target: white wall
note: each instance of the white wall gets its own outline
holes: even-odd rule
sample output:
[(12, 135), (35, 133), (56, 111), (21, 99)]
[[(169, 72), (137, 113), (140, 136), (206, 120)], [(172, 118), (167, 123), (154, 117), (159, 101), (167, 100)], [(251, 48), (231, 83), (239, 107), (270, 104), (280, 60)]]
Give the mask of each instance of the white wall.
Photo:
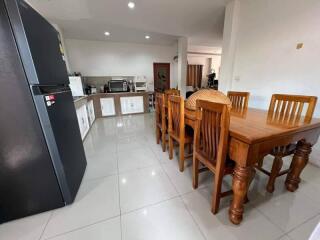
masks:
[[(319, 65), (320, 51), (320, 33), (319, 29), (320, 23), (320, 1), (316, 0), (303, 1), (299, 0), (241, 0), (240, 11), (240, 24), (237, 39), (236, 58), (235, 56), (232, 84), (232, 89), (250, 91), (253, 97), (250, 102), (252, 107), (268, 108), (270, 98), (273, 93), (282, 93), (299, 94), (320, 96), (320, 69)], [(304, 42), (304, 48), (297, 50), (296, 45), (300, 42)], [(320, 117), (320, 102), (317, 108), (316, 115)]]
[(180, 37), (178, 40), (178, 79), (177, 77), (178, 88), (180, 91), (181, 96), (186, 96), (186, 88), (187, 68), (187, 56), (188, 42), (188, 38), (184, 37)]
[(120, 43), (100, 41), (90, 41), (84, 40), (66, 39), (65, 42), (67, 50), (70, 67), (72, 72), (80, 72), (86, 76), (128, 76), (143, 75), (147, 77), (148, 81), (153, 81), (153, 62), (164, 62), (171, 63), (170, 72), (171, 84), (174, 85), (177, 78), (177, 64), (172, 60), (177, 53), (177, 46), (165, 46), (146, 44)]
[(233, 0), (228, 3), (226, 7), (225, 14), (224, 28), (222, 49), (221, 66), (219, 86), (219, 90), (226, 93), (231, 87), (232, 83), (232, 78), (237, 43), (237, 37), (239, 25), (240, 0)]
[[(320, 1), (318, 0), (245, 0), (240, 0), (240, 7), (238, 19), (238, 29), (236, 37), (236, 48), (233, 66), (230, 71), (232, 78), (230, 89), (235, 90), (243, 90), (251, 92), (250, 103), (248, 104), (252, 107), (267, 109), (272, 93), (278, 93), (299, 94), (320, 96), (320, 33), (319, 29), (320, 23)], [(296, 45), (302, 41), (305, 47), (297, 51)], [(320, 102), (318, 102), (317, 109), (315, 115), (320, 117)]]

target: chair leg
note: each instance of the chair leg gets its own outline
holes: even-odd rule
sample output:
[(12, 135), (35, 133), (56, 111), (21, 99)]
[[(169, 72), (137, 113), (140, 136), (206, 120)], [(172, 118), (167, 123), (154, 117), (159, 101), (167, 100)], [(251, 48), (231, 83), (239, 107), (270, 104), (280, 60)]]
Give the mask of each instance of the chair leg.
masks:
[(160, 136), (161, 132), (160, 134), (160, 128), (158, 127), (156, 127), (156, 143), (159, 144), (160, 142)]
[(164, 153), (166, 150), (166, 134), (165, 130), (162, 130), (162, 149)]
[(173, 140), (169, 134), (169, 159), (172, 160), (173, 158)]
[(275, 181), (279, 174), (283, 165), (283, 162), (282, 157), (278, 156), (276, 156), (274, 160), (271, 172), (267, 186), (267, 188), (266, 188), (269, 193), (273, 193), (275, 188)]
[(193, 188), (196, 189), (198, 188), (198, 184), (199, 168), (199, 161), (196, 157), (194, 153), (193, 158), (193, 168), (192, 166), (193, 172)]
[(180, 142), (179, 145), (179, 168), (180, 172), (183, 172), (184, 170), (184, 162), (185, 156), (184, 149), (185, 145), (184, 147), (184, 142)]
[(217, 214), (218, 212), (220, 203), (221, 195), (222, 179), (223, 175), (218, 173), (215, 174), (214, 187), (212, 195), (212, 208), (211, 210), (213, 214)]

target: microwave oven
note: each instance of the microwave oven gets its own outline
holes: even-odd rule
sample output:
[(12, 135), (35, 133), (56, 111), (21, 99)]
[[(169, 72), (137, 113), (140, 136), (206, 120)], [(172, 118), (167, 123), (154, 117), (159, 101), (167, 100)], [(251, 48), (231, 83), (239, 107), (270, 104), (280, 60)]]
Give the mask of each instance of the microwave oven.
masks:
[(111, 80), (108, 82), (108, 86), (109, 92), (127, 92), (128, 90), (128, 82), (125, 80)]

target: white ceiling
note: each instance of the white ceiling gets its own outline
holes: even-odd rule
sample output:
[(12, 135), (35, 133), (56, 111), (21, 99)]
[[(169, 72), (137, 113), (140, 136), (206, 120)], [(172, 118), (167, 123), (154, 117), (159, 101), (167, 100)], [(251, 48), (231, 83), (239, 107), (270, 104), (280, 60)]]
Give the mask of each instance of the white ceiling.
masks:
[[(58, 24), (63, 30), (65, 38), (71, 38), (91, 40), (101, 40), (151, 43), (169, 45), (175, 43), (178, 36), (188, 36), (190, 45), (195, 45), (217, 47), (221, 47), (225, 7), (228, 0), (134, 0), (136, 5), (135, 9), (131, 10), (127, 7), (128, 0), (27, 0), (31, 5), (52, 22)], [(111, 36), (107, 37), (102, 34), (106, 31), (110, 31)], [(146, 40), (143, 36), (150, 35), (152, 39)]]

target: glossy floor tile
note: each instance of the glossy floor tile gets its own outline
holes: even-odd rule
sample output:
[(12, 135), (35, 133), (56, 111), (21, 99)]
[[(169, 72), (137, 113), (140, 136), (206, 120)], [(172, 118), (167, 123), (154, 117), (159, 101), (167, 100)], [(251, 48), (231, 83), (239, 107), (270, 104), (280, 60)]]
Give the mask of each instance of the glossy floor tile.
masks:
[(291, 191), (283, 194), (270, 199), (262, 204), (256, 205), (257, 209), (270, 219), (285, 232), (290, 231), (295, 228), (301, 224), (305, 221), (316, 215), (320, 212), (320, 205), (316, 203), (305, 195), (297, 193), (292, 195)]
[(45, 213), (44, 213), (28, 217), (7, 223), (5, 223), (0, 225), (0, 239), (3, 240), (33, 240), (37, 239), (38, 240), (41, 236), (49, 219), (51, 215), (51, 212), (47, 212)]
[(87, 166), (84, 178), (86, 180), (90, 180), (98, 178), (105, 177), (112, 175), (116, 175), (118, 172), (117, 156), (116, 152), (109, 152), (109, 151), (105, 149), (101, 149), (91, 154), (87, 154)]
[[(179, 168), (178, 161), (173, 160), (170, 162), (162, 165), (163, 168), (169, 177), (172, 183), (175, 187), (179, 193), (181, 195), (193, 191), (192, 182), (192, 165), (191, 161), (186, 161), (185, 167), (186, 167), (184, 172), (182, 173), (178, 170)], [(213, 183), (213, 177), (212, 173), (208, 172), (204, 172), (200, 174), (199, 175), (199, 188), (214, 184)]]
[(174, 199), (149, 207), (138, 210), (122, 216), (122, 222), (123, 240), (164, 240), (162, 239), (171, 240), (202, 240), (204, 239), (199, 229), (186, 209), (181, 199)]
[(106, 239), (115, 240), (121, 240), (121, 234), (120, 217), (118, 217), (108, 220), (92, 225), (82, 228), (50, 239), (55, 240), (108, 240)]
[(118, 153), (118, 157), (119, 173), (122, 173), (127, 171), (140, 169), (143, 168), (150, 166), (158, 165), (160, 164), (157, 158), (151, 149), (139, 147), (139, 148), (128, 150), (121, 151)]
[(69, 206), (59, 209), (54, 211), (50, 219), (44, 232), (43, 237), (45, 239), (64, 233), (111, 218), (120, 215), (119, 201), (118, 182), (117, 176), (110, 176), (112, 177), (101, 178), (96, 180), (92, 180), (84, 182), (81, 187), (74, 203)]
[(169, 180), (167, 176), (161, 167), (155, 166), (157, 167), (149, 167), (134, 171), (125, 173), (119, 175), (120, 193), (120, 200), (121, 212), (123, 213), (127, 212), (166, 200), (174, 197), (178, 195), (178, 194), (174, 187)]
[[(293, 240), (308, 240), (311, 235), (311, 234), (318, 224), (320, 224), (320, 215), (317, 215), (317, 216), (305, 222), (301, 225), (292, 231), (293, 232), (288, 233), (289, 237)], [(320, 239), (320, 235), (319, 238), (317, 239)]]
[[(249, 189), (249, 194), (250, 203), (246, 204), (244, 220), (239, 226), (235, 226), (230, 223), (228, 217), (228, 209), (232, 197), (222, 199), (219, 213), (215, 216), (210, 212), (211, 194), (213, 187), (213, 174), (209, 172), (200, 173), (198, 190), (192, 189), (192, 163), (189, 159), (185, 161), (185, 171), (181, 173), (178, 167), (178, 154), (176, 150), (173, 160), (168, 159), (168, 150), (163, 153), (161, 145), (156, 144), (153, 114), (136, 115), (101, 119), (97, 119), (85, 139), (84, 144), (88, 164), (84, 178), (74, 204), (67, 207), (0, 225), (0, 239), (11, 240), (106, 240), (158, 240), (163, 239), (186, 240), (190, 239), (194, 240), (257, 240), (307, 240), (320, 219), (320, 169), (309, 164), (303, 172), (300, 187), (295, 193), (289, 193), (284, 186), (285, 176), (278, 178), (276, 182), (276, 188), (273, 194), (266, 192), (267, 176), (257, 171), (255, 178)], [(231, 176), (225, 176), (223, 183), (223, 190), (230, 190), (232, 183)], [(270, 155), (264, 159), (264, 167), (270, 169), (274, 160)], [(288, 167), (291, 161), (291, 157), (284, 159), (284, 168)], [(311, 158), (316, 158), (318, 154), (314, 154)]]
[(240, 240), (244, 239), (249, 240), (276, 240), (285, 233), (278, 227), (272, 223), (262, 214), (249, 204), (246, 205), (244, 218), (246, 218), (240, 226), (236, 226), (230, 223), (228, 216), (229, 203), (231, 199), (227, 197), (222, 199), (219, 213), (217, 215), (213, 215), (210, 210), (211, 208), (211, 191), (207, 188), (203, 188), (183, 196), (183, 200), (206, 238), (212, 240), (218, 239), (229, 240)]

